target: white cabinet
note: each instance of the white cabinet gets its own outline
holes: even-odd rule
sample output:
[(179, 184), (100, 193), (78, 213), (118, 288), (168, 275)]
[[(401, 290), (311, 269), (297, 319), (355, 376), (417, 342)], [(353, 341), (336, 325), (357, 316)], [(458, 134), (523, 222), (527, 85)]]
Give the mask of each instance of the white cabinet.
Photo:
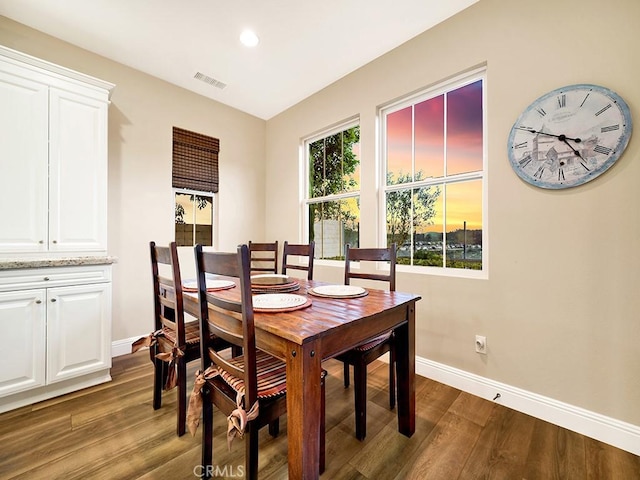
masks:
[(0, 412), (15, 408), (110, 380), (111, 352), (111, 257), (107, 257), (107, 146), (109, 93), (115, 85), (0, 46), (0, 204), (2, 211), (0, 222), (0, 350)]
[(41, 386), (45, 384), (45, 365), (46, 319), (45, 312), (46, 290), (45, 289), (10, 292), (0, 292), (0, 329), (3, 333), (2, 352), (4, 366), (0, 370), (0, 397)]
[(52, 288), (47, 291), (47, 367), (46, 377), (47, 385), (111, 367), (110, 315), (111, 295), (111, 283), (95, 284)]
[(0, 369), (0, 412), (72, 391), (93, 384), (110, 380), (109, 370), (111, 366), (111, 265), (93, 265), (89, 266), (48, 268), (20, 270), (0, 270), (0, 328), (4, 338), (0, 349), (4, 367)]
[(0, 253), (26, 254), (64, 252), (107, 252), (107, 114), (110, 88), (114, 85), (30, 57), (0, 46), (0, 165), (2, 173), (0, 177), (0, 205), (5, 206), (0, 224)]

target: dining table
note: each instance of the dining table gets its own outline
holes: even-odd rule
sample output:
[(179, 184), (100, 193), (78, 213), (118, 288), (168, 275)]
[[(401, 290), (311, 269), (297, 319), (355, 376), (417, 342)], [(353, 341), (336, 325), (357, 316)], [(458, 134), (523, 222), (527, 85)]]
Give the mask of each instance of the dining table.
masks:
[[(415, 294), (366, 288), (364, 295), (339, 298), (314, 295), (315, 288), (330, 285), (325, 282), (295, 278), (301, 288), (290, 293), (307, 297), (304, 307), (287, 311), (254, 311), (256, 347), (286, 362), (288, 461), (288, 479), (317, 479), (319, 475), (321, 412), (321, 382), (322, 362), (390, 330), (394, 330), (396, 346), (398, 432), (410, 438), (415, 431), (415, 307), (420, 297)], [(184, 293), (184, 310), (197, 318), (199, 309), (197, 294)], [(214, 292), (219, 296), (239, 300), (239, 287)]]

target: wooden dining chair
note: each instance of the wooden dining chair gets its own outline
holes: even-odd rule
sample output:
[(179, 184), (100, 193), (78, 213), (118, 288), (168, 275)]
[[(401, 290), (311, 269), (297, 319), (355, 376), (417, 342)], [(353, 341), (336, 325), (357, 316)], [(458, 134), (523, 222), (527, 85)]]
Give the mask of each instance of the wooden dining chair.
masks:
[[(267, 424), (273, 437), (278, 434), (278, 419), (286, 410), (286, 363), (256, 348), (256, 339), (250, 275), (250, 257), (247, 245), (239, 246), (236, 253), (203, 252), (201, 246), (197, 244), (195, 251), (199, 290), (200, 316), (200, 331), (203, 338), (212, 333), (242, 348), (243, 355), (232, 357), (212, 348), (206, 348), (203, 343), (201, 354), (202, 368), (195, 383), (194, 394), (199, 390), (202, 402), (203, 439), (202, 444), (202, 466), (205, 472), (212, 472), (213, 405), (217, 407), (231, 422), (233, 418), (247, 418), (245, 436), (245, 473), (248, 479), (256, 479), (258, 467), (258, 430)], [(205, 277), (207, 273), (239, 278), (240, 302), (225, 299), (205, 291)], [(324, 403), (325, 391), (324, 374), (316, 380), (321, 382), (321, 425), (319, 438), (320, 474), (324, 471), (325, 430)]]
[[(314, 257), (315, 247), (315, 243), (313, 240), (308, 244), (289, 244), (286, 240), (283, 247), (282, 268), (282, 274), (286, 275), (288, 269), (307, 271), (307, 279), (312, 281), (313, 277)], [(303, 257), (307, 257), (307, 261), (306, 264), (300, 263), (294, 263), (289, 260), (291, 256), (299, 258)]]
[[(366, 433), (367, 374), (367, 365), (389, 351), (389, 401), (391, 410), (395, 407), (396, 394), (395, 369), (396, 357), (393, 331), (388, 331), (336, 357), (340, 361), (344, 362), (344, 382), (345, 388), (349, 387), (349, 366), (354, 365), (354, 389), (356, 421), (356, 438), (364, 440)], [(351, 279), (374, 280), (388, 282), (390, 291), (395, 291), (396, 285), (396, 243), (387, 248), (352, 248), (347, 244), (345, 250), (345, 284), (349, 286)], [(365, 262), (389, 262), (389, 273), (367, 273), (360, 271), (352, 271), (351, 266), (352, 261)]]
[(251, 273), (261, 274), (262, 273), (272, 273), (276, 274), (278, 271), (278, 241), (271, 243), (257, 243), (249, 241), (249, 248), (251, 264)]
[[(185, 322), (182, 284), (176, 243), (172, 241), (168, 247), (158, 246), (151, 240), (150, 247), (154, 301), (154, 320), (155, 330), (149, 337), (145, 337), (134, 343), (133, 351), (144, 345), (149, 346), (150, 356), (154, 366), (153, 407), (157, 411), (161, 406), (163, 389), (167, 390), (177, 386), (177, 433), (180, 437), (185, 433), (186, 415), (186, 367), (187, 363), (200, 357), (200, 334), (198, 321)], [(229, 345), (220, 339), (210, 336), (207, 344), (215, 344), (218, 349)], [(167, 265), (170, 272), (170, 277), (160, 276), (159, 265)]]

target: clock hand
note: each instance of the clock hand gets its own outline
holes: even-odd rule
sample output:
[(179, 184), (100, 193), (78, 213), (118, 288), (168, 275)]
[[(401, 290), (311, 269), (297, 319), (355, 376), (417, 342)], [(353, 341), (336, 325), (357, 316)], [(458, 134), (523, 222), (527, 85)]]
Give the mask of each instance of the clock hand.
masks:
[(531, 133), (543, 135), (558, 138), (562, 141), (565, 139), (571, 140), (577, 143), (578, 143), (582, 142), (580, 138), (575, 138), (567, 137), (563, 134), (559, 135), (557, 135), (536, 130), (524, 127), (515, 127), (518, 129), (526, 131)]
[(582, 160), (584, 161), (584, 159), (578, 150), (575, 149), (567, 140), (562, 134), (560, 137), (559, 135), (560, 140), (570, 147), (569, 148), (574, 152), (574, 154), (577, 156)]

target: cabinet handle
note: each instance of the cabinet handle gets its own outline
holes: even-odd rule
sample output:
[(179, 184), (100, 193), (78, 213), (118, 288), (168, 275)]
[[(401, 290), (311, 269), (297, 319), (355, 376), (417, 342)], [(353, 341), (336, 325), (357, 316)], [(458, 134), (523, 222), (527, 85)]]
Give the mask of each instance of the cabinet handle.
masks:
[(56, 302), (57, 301), (56, 298), (52, 298), (51, 301), (52, 302)]
[(52, 244), (53, 242), (53, 244), (57, 244), (57, 240), (53, 240)]
[(49, 277), (44, 277), (44, 281), (49, 281), (50, 280)]
[(42, 240), (41, 240), (37, 243), (42, 244), (45, 242)]
[(40, 304), (43, 302), (40, 300), (36, 300), (35, 304), (36, 302), (36, 304)]

